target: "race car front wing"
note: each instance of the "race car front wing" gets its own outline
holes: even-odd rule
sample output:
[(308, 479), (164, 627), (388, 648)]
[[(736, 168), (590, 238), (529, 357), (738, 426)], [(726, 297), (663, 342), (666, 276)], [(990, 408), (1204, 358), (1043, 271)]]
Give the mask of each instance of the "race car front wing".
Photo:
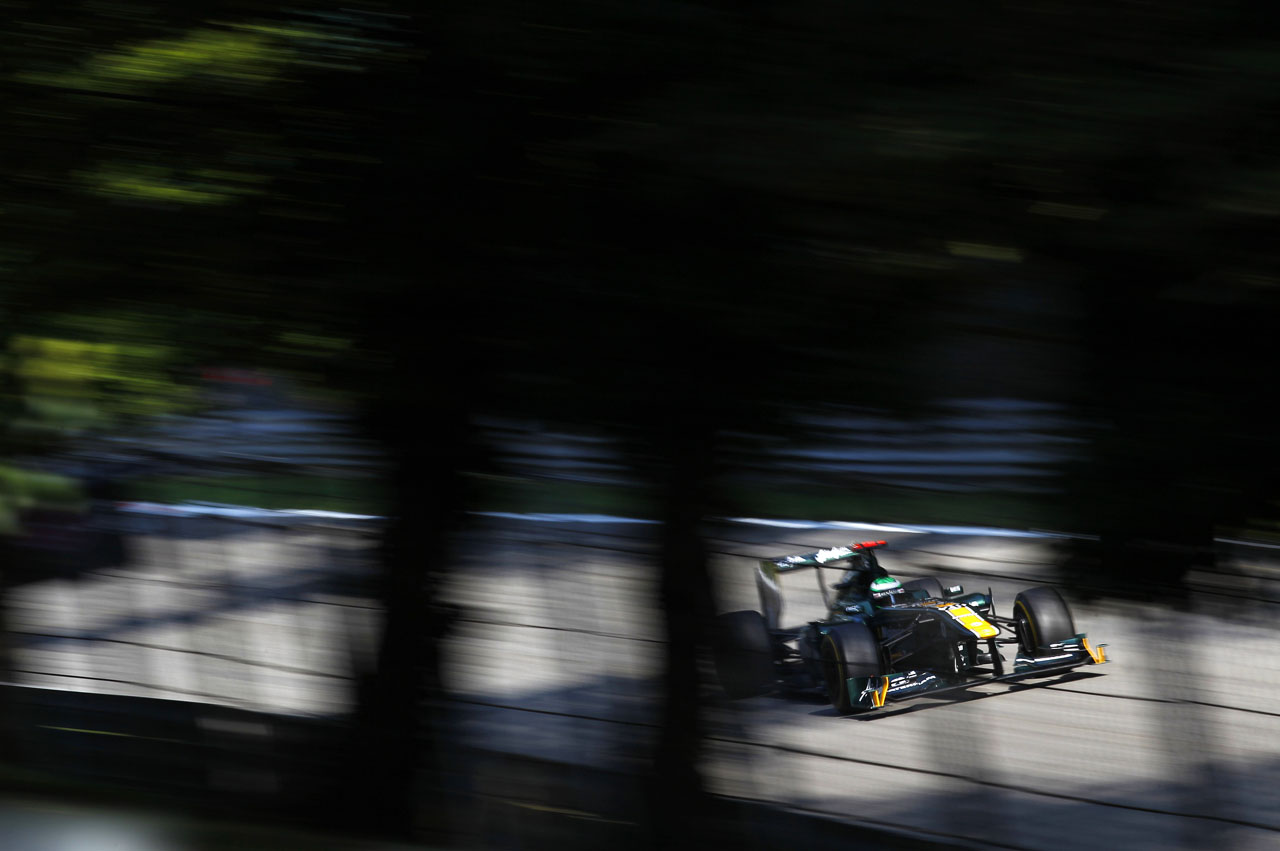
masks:
[(915, 671), (897, 672), (877, 677), (849, 677), (846, 682), (852, 704), (859, 709), (868, 710), (883, 707), (889, 702), (928, 694), (932, 696), (948, 692), (965, 690), (985, 683), (1014, 681), (1026, 678), (1059, 674), (1084, 665), (1102, 664), (1110, 661), (1105, 644), (1092, 646), (1084, 633), (1051, 645), (1034, 657), (1019, 653), (1015, 659), (1013, 671), (1005, 674), (997, 649), (992, 647), (993, 673), (989, 676), (967, 676), (963, 674), (942, 674), (931, 671)]

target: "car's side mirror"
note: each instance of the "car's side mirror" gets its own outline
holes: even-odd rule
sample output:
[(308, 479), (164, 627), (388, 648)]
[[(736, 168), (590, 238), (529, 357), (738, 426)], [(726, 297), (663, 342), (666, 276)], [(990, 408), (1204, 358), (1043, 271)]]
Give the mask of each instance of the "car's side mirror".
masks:
[(963, 593), (963, 587), (960, 585), (954, 585), (946, 588), (945, 592), (947, 596), (956, 596)]

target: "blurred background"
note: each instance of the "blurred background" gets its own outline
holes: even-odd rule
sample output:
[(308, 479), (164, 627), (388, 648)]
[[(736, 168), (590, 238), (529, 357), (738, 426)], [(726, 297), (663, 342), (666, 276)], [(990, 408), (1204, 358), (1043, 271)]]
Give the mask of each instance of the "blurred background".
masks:
[[(1275, 4), (1254, 0), (1078, 3), (648, 2), (481, 3), (0, 0), (0, 112), (0, 840), (8, 849), (439, 848), (756, 847), (1275, 848), (1280, 826), (1269, 791), (1280, 778), (1280, 665), (1275, 656), (1280, 446), (1270, 415), (1280, 301), (1280, 73)], [(1002, 613), (1022, 587), (1053, 584), (1074, 604), (1078, 626), (1111, 646), (1115, 664), (1038, 687), (992, 686), (852, 720), (806, 698), (726, 701), (707, 665), (708, 625), (716, 612), (753, 607), (752, 560), (847, 543), (868, 530), (891, 541), (883, 564), (902, 578), (938, 574), (994, 591)], [(788, 612), (816, 618), (816, 591), (799, 582)]]

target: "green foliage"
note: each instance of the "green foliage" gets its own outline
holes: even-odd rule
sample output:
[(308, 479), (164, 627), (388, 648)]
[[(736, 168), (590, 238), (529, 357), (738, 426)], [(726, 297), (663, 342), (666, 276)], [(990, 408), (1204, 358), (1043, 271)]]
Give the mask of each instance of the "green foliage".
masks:
[(9, 535), (20, 531), (19, 511), (32, 508), (58, 508), (72, 510), (80, 508), (83, 503), (83, 495), (75, 482), (65, 477), (19, 469), (5, 464), (0, 464), (0, 535)]
[(85, 7), (48, 25), (35, 8), (21, 11), (6, 38), (16, 96), (5, 103), (5, 146), (19, 170), (0, 198), (9, 226), (0, 241), (5, 280), (0, 307), (13, 306), (0, 329), (11, 410), (7, 435), (30, 452), (33, 434), (114, 426), (136, 417), (187, 410), (196, 402), (189, 380), (199, 365), (253, 364), (328, 382), (332, 366), (316, 364), (345, 357), (333, 340), (352, 340), (352, 317), (332, 302), (312, 302), (326, 287), (336, 300), (357, 296), (323, 281), (342, 269), (323, 255), (334, 234), (315, 232), (315, 222), (346, 224), (336, 187), (379, 161), (352, 147), (356, 115), (346, 115), (308, 87), (317, 79), (361, 73), (395, 45), (366, 38), (342, 20), (311, 16), (306, 22), (151, 20), (142, 8), (128, 2)]
[[(7, 143), (23, 166), (15, 189), (0, 190), (11, 230), (0, 248), (24, 323), (111, 297), (146, 306), (172, 363), (231, 362), (284, 368), (347, 398), (388, 400), (423, 422), (435, 406), (571, 419), (617, 433), (642, 456), (675, 424), (702, 421), (711, 430), (783, 430), (792, 411), (832, 397), (914, 411), (935, 397), (985, 394), (1083, 401), (1083, 412), (1124, 421), (1114, 453), (1177, 456), (1209, 425), (1193, 411), (1227, 405), (1240, 423), (1256, 420), (1238, 396), (1209, 385), (1211, 363), (1184, 357), (1180, 343), (1209, 328), (1226, 372), (1243, 374), (1266, 355), (1255, 334), (1214, 331), (1274, 317), (1280, 123), (1272, 103), (1276, 63), (1252, 5), (1063, 3), (977, 9), (932, 0), (906, 8), (800, 2), (733, 12), (673, 3), (569, 2), (543, 8), (504, 0), (482, 6), (447, 3), (427, 20), (374, 17), (307, 3), (287, 21), (216, 5), (146, 26), (138, 4), (115, 2), (110, 33), (94, 36), (102, 6), (53, 20), (31, 7), (9, 38), (17, 96), (5, 106)], [(43, 395), (46, 411), (78, 399), (102, 402), (92, 393)], [(148, 379), (124, 383), (135, 398), (168, 392)], [(14, 334), (109, 343), (25, 327)]]
[(119, 94), (136, 94), (196, 78), (202, 78), (212, 83), (262, 85), (279, 80), (287, 67), (298, 60), (298, 53), (289, 46), (295, 41), (321, 38), (318, 33), (302, 29), (243, 24), (224, 29), (197, 28), (178, 38), (152, 40), (120, 46), (89, 56), (78, 69), (59, 73), (19, 72), (17, 80), (60, 88)]
[(107, 197), (184, 204), (207, 205), (227, 204), (244, 196), (263, 193), (256, 185), (268, 182), (268, 177), (248, 173), (206, 168), (183, 172), (164, 167), (126, 161), (118, 163), (107, 163), (90, 172), (79, 174), (80, 178), (89, 190)]
[[(188, 410), (195, 400), (192, 389), (174, 380), (171, 370), (176, 352), (172, 347), (140, 341), (139, 319), (103, 318), (70, 315), (57, 324), (68, 330), (88, 325), (94, 330), (82, 337), (18, 335), (11, 339), (5, 364), (25, 405), (26, 417), (18, 417), (17, 427), (58, 430), (110, 426), (121, 420)], [(94, 328), (96, 320), (104, 324)]]

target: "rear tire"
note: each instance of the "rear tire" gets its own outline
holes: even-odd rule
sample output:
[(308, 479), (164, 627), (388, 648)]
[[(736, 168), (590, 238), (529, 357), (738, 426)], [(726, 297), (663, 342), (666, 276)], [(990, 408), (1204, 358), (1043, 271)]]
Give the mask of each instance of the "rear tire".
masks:
[(871, 628), (864, 623), (850, 622), (833, 626), (823, 638), (821, 645), (821, 657), (824, 679), (829, 699), (839, 714), (849, 714), (860, 708), (854, 705), (848, 691), (846, 680), (852, 677), (868, 677), (877, 678), (883, 675), (884, 669), (880, 647)]
[(712, 649), (718, 680), (728, 697), (738, 699), (756, 696), (771, 690), (776, 680), (774, 642), (762, 615), (754, 611), (740, 611), (717, 615)]
[(913, 580), (908, 582), (902, 583), (904, 589), (909, 590), (923, 590), (927, 592), (931, 598), (942, 600), (946, 599), (942, 585), (939, 579), (935, 577), (924, 577), (924, 578)]
[(1045, 646), (1074, 637), (1077, 633), (1069, 607), (1057, 590), (1049, 587), (1038, 587), (1023, 591), (1014, 598), (1014, 617), (1016, 622), (1020, 648), (1025, 654), (1034, 656)]

